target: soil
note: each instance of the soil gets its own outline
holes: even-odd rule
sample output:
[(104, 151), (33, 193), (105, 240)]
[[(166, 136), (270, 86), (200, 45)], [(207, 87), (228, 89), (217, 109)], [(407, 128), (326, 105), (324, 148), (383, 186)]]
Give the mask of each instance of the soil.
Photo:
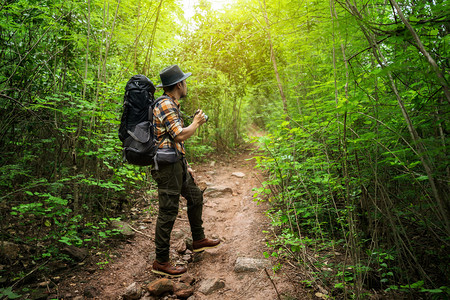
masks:
[[(259, 203), (253, 199), (253, 188), (260, 187), (264, 177), (254, 166), (254, 160), (250, 158), (255, 155), (252, 149), (247, 149), (236, 155), (211, 158), (205, 163), (194, 165), (196, 183), (201, 187), (208, 187), (205, 193), (203, 217), (206, 237), (217, 237), (222, 241), (219, 247), (205, 251), (196, 257), (193, 262), (186, 263), (189, 275), (195, 279), (193, 300), (210, 299), (300, 299), (309, 298), (306, 291), (302, 291), (292, 279), (296, 277), (289, 265), (283, 266), (275, 273), (269, 268), (251, 272), (235, 273), (234, 268), (237, 257), (265, 259), (264, 252), (272, 253), (266, 244), (267, 237), (265, 231), (270, 231), (270, 222), (265, 213), (268, 208), (265, 202)], [(87, 298), (104, 299), (120, 299), (126, 288), (134, 282), (143, 287), (160, 277), (150, 271), (154, 256), (154, 246), (153, 237), (157, 211), (154, 200), (148, 210), (149, 200), (144, 198), (136, 203), (136, 207), (131, 208), (135, 219), (129, 221), (137, 233), (134, 238), (118, 242), (91, 256), (65, 276), (58, 285), (58, 293), (64, 300), (83, 295)], [(186, 201), (181, 197), (179, 214), (172, 233), (171, 246), (171, 257), (174, 262), (183, 262), (176, 249), (190, 234), (186, 211)], [(221, 279), (226, 286), (206, 296), (198, 290), (203, 280), (213, 278)], [(223, 193), (210, 193), (215, 188)], [(272, 265), (279, 264), (279, 261), (271, 261)], [(240, 172), (242, 177), (236, 176), (235, 172)]]

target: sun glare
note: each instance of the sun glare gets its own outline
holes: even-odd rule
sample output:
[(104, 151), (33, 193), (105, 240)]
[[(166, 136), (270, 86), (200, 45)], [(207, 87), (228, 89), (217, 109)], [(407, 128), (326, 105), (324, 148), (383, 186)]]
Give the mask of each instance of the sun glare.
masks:
[[(202, 1), (194, 0), (181, 0), (184, 10), (185, 18), (188, 20), (194, 15), (195, 11), (195, 6), (199, 4)], [(224, 7), (223, 6), (231, 2), (232, 1), (226, 0), (203, 0), (211, 3), (211, 5), (212, 9), (216, 10), (220, 10)]]

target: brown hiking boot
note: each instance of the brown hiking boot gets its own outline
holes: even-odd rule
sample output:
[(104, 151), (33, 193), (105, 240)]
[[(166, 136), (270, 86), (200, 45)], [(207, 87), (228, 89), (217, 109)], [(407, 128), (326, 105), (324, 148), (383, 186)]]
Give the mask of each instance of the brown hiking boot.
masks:
[(188, 270), (187, 269), (187, 268), (183, 266), (174, 266), (169, 262), (161, 263), (155, 260), (153, 264), (152, 271), (154, 273), (167, 276), (174, 277), (179, 277)]
[(204, 239), (193, 241), (193, 252), (201, 252), (207, 249), (210, 249), (216, 247), (220, 244), (220, 240), (218, 239), (212, 239), (204, 238)]

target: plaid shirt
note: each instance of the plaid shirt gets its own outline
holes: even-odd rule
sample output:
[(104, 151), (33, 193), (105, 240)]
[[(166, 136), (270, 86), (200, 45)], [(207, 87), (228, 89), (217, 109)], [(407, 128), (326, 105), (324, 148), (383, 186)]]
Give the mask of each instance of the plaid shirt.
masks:
[[(162, 142), (161, 141), (165, 135), (166, 137), (159, 147), (160, 148), (176, 148), (180, 154), (185, 155), (185, 151), (184, 142), (177, 143), (173, 141), (176, 136), (180, 134), (183, 129), (184, 123), (180, 113), (180, 103), (176, 100), (165, 98), (167, 99), (160, 100), (155, 106), (153, 112), (153, 123), (156, 129), (156, 133), (158, 142)], [(166, 134), (168, 133), (170, 137)]]

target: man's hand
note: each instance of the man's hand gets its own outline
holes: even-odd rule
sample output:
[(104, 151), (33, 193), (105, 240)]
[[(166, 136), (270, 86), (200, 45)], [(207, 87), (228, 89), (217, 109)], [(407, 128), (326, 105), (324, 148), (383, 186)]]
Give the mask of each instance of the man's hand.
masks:
[(194, 117), (193, 122), (197, 122), (200, 125), (204, 124), (206, 121), (205, 115), (201, 109), (198, 109), (195, 114)]
[(187, 167), (187, 170), (190, 174), (195, 184), (195, 179), (194, 175), (195, 171), (190, 167)]
[(206, 122), (205, 115), (202, 110), (198, 109), (194, 117), (193, 122), (188, 127), (184, 127), (181, 132), (181, 133), (177, 135), (174, 139), (175, 142), (181, 142), (186, 140), (192, 136), (195, 132), (198, 127)]

